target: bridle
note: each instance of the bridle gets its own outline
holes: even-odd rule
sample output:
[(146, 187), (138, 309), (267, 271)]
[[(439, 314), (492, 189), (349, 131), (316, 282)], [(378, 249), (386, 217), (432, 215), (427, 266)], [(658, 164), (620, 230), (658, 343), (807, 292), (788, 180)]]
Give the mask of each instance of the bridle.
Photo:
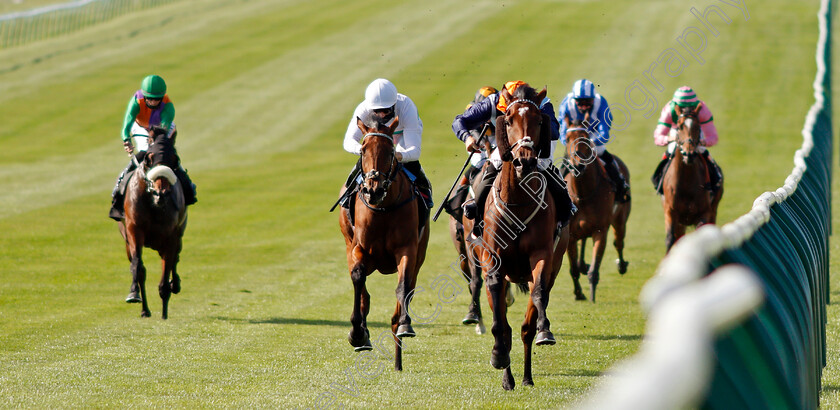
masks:
[[(385, 176), (385, 180), (381, 183), (386, 196), (394, 177), (394, 172), (396, 160), (396, 145), (392, 136), (382, 133), (371, 132), (366, 134), (362, 137), (362, 141), (369, 136), (374, 137), (381, 137), (386, 139), (391, 142), (392, 146), (391, 160), (389, 164), (389, 170)], [(365, 185), (369, 179), (378, 179), (382, 173), (375, 169), (373, 169), (363, 175)]]
[[(511, 153), (515, 154), (518, 149), (525, 148), (534, 149), (535, 144), (531, 137), (526, 135), (521, 139), (517, 140), (515, 143), (510, 146)], [(510, 103), (506, 108), (505, 115), (510, 111), (514, 105), (520, 103), (524, 104), (528, 104), (536, 108), (537, 112), (541, 112), (539, 106), (534, 102), (530, 100), (526, 99), (517, 99)]]
[[(594, 161), (580, 161), (576, 164), (571, 163), (572, 160), (564, 161), (563, 165), (575, 171), (571, 174), (576, 178), (583, 174), (588, 164), (592, 163)], [(581, 126), (569, 128), (565, 131), (567, 136), (573, 132), (582, 132), (589, 133), (588, 129)], [(567, 153), (567, 157), (572, 158), (572, 144), (566, 138)], [(593, 160), (596, 156), (594, 149), (592, 149)], [(588, 138), (584, 139), (588, 143), (592, 141)], [(576, 140), (574, 145), (578, 145), (578, 140)]]
[[(697, 120), (696, 116), (692, 114), (687, 114), (683, 112), (679, 116), (682, 120), (677, 131), (676, 143), (682, 155), (687, 158), (691, 156), (695, 152), (688, 152), (683, 145), (687, 142), (694, 140), (694, 136), (692, 134), (692, 127), (695, 120)], [(680, 133), (683, 128), (687, 128), (686, 133), (688, 137), (686, 138), (680, 138)], [(699, 126), (698, 128), (698, 144), (699, 146)], [(690, 125), (685, 124), (690, 120), (692, 121)]]

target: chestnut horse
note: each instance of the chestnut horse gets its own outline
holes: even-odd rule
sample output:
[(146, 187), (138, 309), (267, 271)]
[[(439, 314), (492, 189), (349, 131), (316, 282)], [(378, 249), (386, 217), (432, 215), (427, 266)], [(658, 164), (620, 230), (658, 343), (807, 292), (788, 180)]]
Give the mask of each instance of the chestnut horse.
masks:
[(390, 127), (374, 122), (366, 124), (357, 117), (357, 124), (363, 134), (361, 153), (361, 171), (364, 179), (355, 198), (356, 203), (352, 222), (348, 211), (344, 210), (340, 213), (339, 224), (345, 239), (348, 265), (354, 288), (354, 299), (353, 310), (350, 320), (353, 327), (347, 338), (356, 351), (372, 350), (366, 319), (370, 309), (370, 297), (365, 284), (367, 276), (376, 270), (383, 274), (399, 273), (396, 291), (397, 305), (391, 320), (391, 329), (395, 344), (395, 370), (402, 370), (402, 338), (415, 336), (408, 310), (407, 303), (414, 290), (419, 269), (424, 261), (429, 237), (429, 223), (428, 218), (421, 230), (419, 219), (419, 200), (409, 179), (401, 170), (401, 166), (397, 160), (393, 134), (398, 124), (398, 117)]
[(157, 251), (162, 260), (162, 274), (159, 286), (159, 293), (162, 300), (162, 319), (168, 319), (168, 304), (171, 294), (180, 293), (180, 279), (176, 269), (182, 247), (182, 239), (187, 223), (187, 214), (183, 191), (173, 170), (178, 166), (178, 159), (174, 146), (174, 139), (169, 137), (165, 129), (155, 126), (151, 131), (151, 142), (142, 163), (137, 163), (138, 167), (127, 187), (124, 203), (125, 217), (119, 224), (121, 234), (125, 241), (127, 255), (131, 265), (132, 281), (132, 292), (139, 290), (142, 304), (141, 317), (151, 317), (145, 286), (146, 270), (142, 258), (142, 249), (147, 247)]
[[(613, 226), (614, 245), (618, 255), (617, 265), (620, 274), (626, 273), (628, 263), (623, 259), (624, 240), (626, 232), (626, 224), (630, 214), (631, 202), (616, 203), (614, 190), (604, 164), (597, 156), (594, 145), (586, 128), (582, 124), (590, 124), (588, 113), (583, 122), (577, 121), (571, 122), (567, 118), (566, 145), (566, 159), (563, 164), (570, 170), (565, 179), (570, 197), (579, 210), (573, 217), (570, 224), (570, 240), (568, 248), (568, 257), (576, 300), (586, 300), (578, 280), (582, 272), (586, 272), (590, 285), (590, 297), (594, 304), (600, 274), (599, 270), (606, 247), (608, 229)], [(591, 265), (585, 264), (585, 246), (587, 238), (592, 238), (593, 244)], [(613, 155), (626, 181), (630, 181), (629, 169), (617, 156)], [(578, 242), (580, 255), (578, 259)]]
[(504, 115), (497, 118), (496, 139), (503, 162), (502, 168), (491, 190), (486, 204), (482, 240), (476, 247), (484, 274), (490, 306), (493, 312), (492, 332), (495, 340), (491, 355), (491, 366), (504, 370), (502, 385), (504, 389), (511, 390), (516, 386), (510, 367), (510, 355), (512, 336), (506, 313), (505, 295), (510, 283), (517, 283), (521, 289), (529, 286), (530, 296), (521, 330), (521, 336), (524, 346), (524, 385), (533, 385), (531, 369), (531, 351), (533, 341), (538, 345), (552, 345), (556, 343), (546, 313), (550, 292), (562, 263), (563, 256), (568, 243), (568, 229), (559, 230), (554, 202), (543, 176), (537, 170), (537, 153), (550, 147), (550, 120), (540, 112), (539, 105), (546, 95), (545, 89), (538, 93), (531, 87), (521, 86), (511, 95), (504, 89), (501, 94), (510, 102)]
[(723, 183), (721, 179), (721, 187), (714, 195), (706, 188), (709, 172), (716, 172), (708, 169), (705, 161), (697, 158), (700, 154), (697, 150), (700, 145), (700, 126), (698, 115), (703, 103), (694, 107), (682, 107), (676, 125), (677, 132), (675, 152), (663, 176), (663, 193), (661, 197), (665, 215), (666, 237), (666, 253), (679, 238), (685, 234), (687, 226), (699, 226), (715, 223), (718, 206), (723, 194)]

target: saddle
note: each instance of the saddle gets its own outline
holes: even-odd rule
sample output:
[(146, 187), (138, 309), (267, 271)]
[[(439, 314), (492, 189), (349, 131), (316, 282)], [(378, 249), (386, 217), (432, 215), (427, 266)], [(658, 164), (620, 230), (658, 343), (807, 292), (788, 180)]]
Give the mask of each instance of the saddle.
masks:
[[(709, 158), (701, 154), (702, 159), (706, 165), (705, 169), (704, 188), (708, 191), (713, 194), (720, 188), (720, 178), (716, 178), (717, 182), (713, 183), (712, 172), (719, 176), (722, 176), (722, 171), (717, 163)], [(663, 180), (666, 172), (674, 158), (673, 154), (664, 153), (662, 159), (655, 170), (651, 178), (651, 181), (658, 195), (663, 195)]]
[(460, 182), (450, 196), (448, 200), (444, 203), (443, 208), (445, 212), (453, 217), (460, 222), (463, 217), (463, 204), (468, 200), (470, 189), (476, 176), (481, 170), (474, 167), (470, 167), (467, 172), (467, 175), (463, 176)]

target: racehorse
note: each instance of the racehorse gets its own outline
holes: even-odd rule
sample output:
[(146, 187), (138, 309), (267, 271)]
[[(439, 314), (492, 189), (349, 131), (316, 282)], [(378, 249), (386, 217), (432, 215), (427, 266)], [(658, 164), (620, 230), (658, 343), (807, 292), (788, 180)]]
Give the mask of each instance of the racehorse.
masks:
[(370, 296), (365, 285), (366, 277), (376, 270), (383, 274), (398, 273), (398, 282), (396, 290), (397, 304), (391, 320), (391, 329), (395, 344), (395, 370), (402, 371), (402, 338), (415, 336), (408, 310), (408, 303), (415, 287), (417, 275), (425, 257), (429, 236), (429, 222), (427, 218), (421, 228), (419, 220), (419, 198), (396, 158), (396, 145), (392, 136), (399, 122), (397, 117), (389, 127), (374, 121), (366, 123), (357, 118), (357, 124), (363, 134), (361, 153), (361, 162), (363, 181), (356, 195), (352, 221), (349, 211), (342, 211), (338, 220), (345, 239), (348, 265), (354, 288), (354, 299), (353, 310), (350, 320), (353, 327), (347, 338), (356, 351), (372, 350), (366, 319), (370, 308)]
[[(586, 300), (578, 280), (582, 272), (586, 272), (590, 285), (590, 298), (595, 303), (596, 288), (599, 282), (599, 271), (606, 246), (608, 229), (613, 226), (614, 245), (619, 257), (616, 261), (620, 275), (626, 273), (628, 263), (624, 260), (623, 253), (626, 224), (629, 217), (631, 206), (631, 202), (615, 203), (615, 194), (603, 162), (599, 160), (587, 130), (582, 124), (590, 124), (587, 112), (585, 120), (571, 122), (567, 118), (566, 145), (566, 160), (563, 164), (570, 170), (565, 178), (569, 195), (579, 211), (574, 215), (570, 224), (570, 240), (568, 248), (570, 271), (574, 286), (574, 293), (577, 300)], [(585, 246), (587, 238), (593, 238), (592, 265), (585, 264)], [(630, 177), (628, 168), (617, 156), (613, 155), (625, 179), (629, 184)], [(578, 259), (578, 242), (580, 254)]]
[(491, 366), (504, 370), (502, 386), (505, 390), (511, 390), (516, 386), (510, 367), (511, 331), (506, 314), (505, 294), (510, 283), (518, 283), (520, 290), (530, 289), (530, 295), (524, 322), (521, 328), (521, 336), (524, 346), (524, 385), (534, 385), (531, 370), (531, 351), (533, 341), (538, 345), (552, 345), (556, 343), (546, 313), (550, 292), (560, 268), (569, 237), (567, 228), (560, 229), (552, 195), (548, 193), (546, 180), (537, 170), (537, 153), (550, 148), (550, 120), (540, 112), (539, 105), (546, 95), (545, 89), (538, 93), (532, 87), (520, 86), (512, 95), (503, 89), (502, 94), (510, 102), (504, 116), (497, 117), (496, 138), (503, 163), (500, 173), (495, 181), (485, 207), (484, 230), (481, 243), (476, 246), (479, 264), (484, 272), (488, 297), (493, 314), (492, 332), (495, 340), (491, 355)]
[(128, 185), (124, 201), (125, 219), (119, 222), (119, 228), (125, 243), (127, 255), (131, 265), (132, 281), (132, 294), (139, 289), (142, 304), (141, 317), (152, 316), (148, 307), (145, 285), (146, 271), (142, 258), (142, 249), (147, 247), (157, 251), (162, 260), (162, 274), (159, 286), (159, 293), (162, 300), (162, 319), (168, 319), (168, 304), (171, 294), (178, 294), (181, 288), (180, 279), (176, 269), (182, 247), (182, 239), (187, 223), (187, 214), (183, 190), (173, 170), (179, 163), (174, 144), (174, 138), (169, 137), (165, 129), (154, 126), (150, 132), (151, 143), (142, 162), (137, 162), (137, 169)]
[(662, 201), (665, 217), (667, 252), (679, 238), (685, 234), (687, 226), (699, 226), (715, 223), (718, 206), (723, 194), (722, 180), (720, 189), (712, 194), (706, 188), (711, 170), (707, 169), (706, 161), (697, 158), (700, 154), (696, 151), (700, 145), (700, 124), (697, 116), (702, 107), (702, 103), (693, 108), (682, 106), (676, 125), (677, 131), (675, 152), (663, 176), (662, 184), (663, 188)]

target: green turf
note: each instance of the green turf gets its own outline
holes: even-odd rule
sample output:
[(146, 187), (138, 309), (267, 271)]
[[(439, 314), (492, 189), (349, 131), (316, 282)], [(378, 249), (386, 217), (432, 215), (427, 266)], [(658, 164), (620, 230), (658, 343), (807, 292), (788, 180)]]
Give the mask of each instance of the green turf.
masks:
[[(690, 4), (667, 1), (518, 1), (514, 2), (248, 1), (189, 1), (140, 12), (72, 35), (0, 52), (0, 353), (0, 407), (311, 407), (322, 397), (350, 407), (557, 407), (578, 400), (607, 368), (637, 350), (645, 326), (637, 295), (665, 252), (662, 210), (648, 180), (662, 151), (651, 138), (659, 108), (678, 85), (690, 84), (713, 110), (722, 142), (711, 150), (726, 174), (726, 190), (719, 215), (722, 224), (748, 211), (755, 196), (780, 186), (791, 169), (805, 115), (812, 101), (817, 4), (776, 0), (749, 5), (749, 21), (733, 7), (715, 1), (731, 19), (729, 26), (712, 16), (720, 35), (708, 34), (702, 65), (688, 55), (676, 39), (688, 26), (701, 26), (689, 13)], [(466, 290), (451, 304), (440, 303), (440, 314), (432, 323), (414, 326), (419, 336), (406, 342), (403, 373), (395, 373), (389, 361), (354, 353), (346, 340), (353, 294), (336, 215), (327, 212), (355, 158), (341, 149), (343, 133), (367, 82), (386, 76), (415, 101), (424, 123), (423, 163), (440, 201), (465, 158), (463, 146), (451, 135), (450, 124), (479, 87), (518, 78), (547, 88), (556, 104), (579, 77), (591, 78), (610, 102), (624, 104), (625, 89), (639, 79), (658, 99), (653, 118), (634, 110), (628, 128), (615, 132), (609, 148), (629, 165), (634, 189), (626, 252), (631, 271), (621, 278), (614, 269), (615, 251), (607, 250), (597, 304), (574, 302), (565, 266), (554, 290), (548, 312), (558, 345), (534, 349), (534, 388), (501, 389), (501, 374), (488, 364), (493, 339), (459, 323), (467, 308)], [(157, 258), (147, 250), (151, 319), (139, 319), (139, 307), (122, 302), (129, 285), (128, 264), (115, 223), (106, 217), (113, 180), (126, 162), (118, 136), (125, 104), (145, 75), (154, 72), (166, 77), (177, 111), (179, 154), (199, 188), (199, 203), (191, 209), (180, 267), (183, 291), (170, 302), (170, 319), (162, 322), (156, 289)], [(429, 253), (417, 283), (427, 290), (438, 275), (458, 276), (448, 267), (457, 260), (443, 219), (432, 225)], [(371, 334), (384, 332), (394, 306), (395, 276), (371, 276)], [(668, 47), (682, 52), (687, 64), (676, 78), (656, 71), (664, 91), (655, 91), (643, 73)], [(840, 406), (836, 347), (829, 351), (824, 405)], [(430, 290), (416, 297), (419, 314), (432, 314), (439, 300)], [(522, 376), (522, 343), (515, 337), (511, 363), (519, 384)], [(524, 297), (520, 295), (509, 316), (515, 334), (523, 318)], [(371, 360), (367, 379), (355, 370), (358, 358)], [(836, 311), (831, 307), (829, 338), (837, 339)], [(714, 2), (695, 3), (700, 11)]]

